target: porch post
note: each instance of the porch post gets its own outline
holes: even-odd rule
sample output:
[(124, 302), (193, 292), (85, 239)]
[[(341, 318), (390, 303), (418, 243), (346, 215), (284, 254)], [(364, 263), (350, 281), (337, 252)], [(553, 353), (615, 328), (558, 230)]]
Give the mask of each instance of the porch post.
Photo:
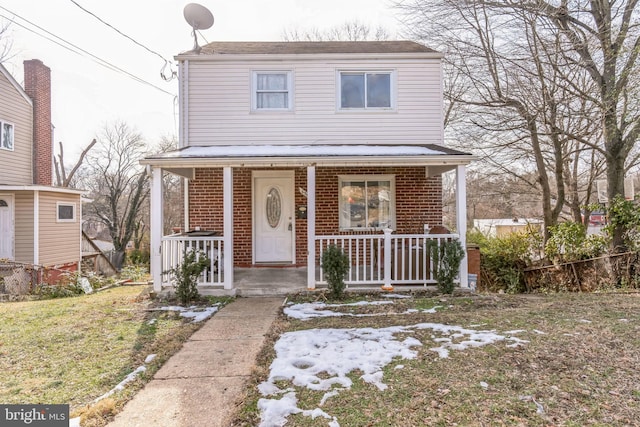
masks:
[(308, 166), (307, 169), (307, 249), (307, 285), (308, 289), (315, 289), (315, 274), (316, 270), (315, 261), (316, 256), (315, 249), (315, 236), (316, 232), (315, 228), (316, 208), (316, 185), (315, 166)]
[(150, 215), (150, 221), (151, 273), (154, 291), (159, 293), (162, 289), (162, 245), (163, 223), (162, 177), (162, 169), (157, 167), (151, 167), (152, 175), (150, 194), (150, 202), (151, 206)]
[(233, 251), (233, 171), (232, 167), (226, 166), (223, 170), (223, 237), (224, 241), (223, 245), (224, 285), (224, 289), (233, 289), (234, 281), (233, 266), (234, 268)]
[(391, 236), (392, 230), (387, 227), (384, 231), (384, 283), (381, 289), (388, 290), (393, 290), (393, 286), (391, 284)]
[(458, 165), (456, 169), (456, 213), (457, 229), (461, 245), (464, 250), (465, 255), (461, 263), (459, 272), (460, 278), (460, 287), (464, 288), (468, 288), (468, 261), (466, 243), (467, 221), (466, 188), (466, 165)]

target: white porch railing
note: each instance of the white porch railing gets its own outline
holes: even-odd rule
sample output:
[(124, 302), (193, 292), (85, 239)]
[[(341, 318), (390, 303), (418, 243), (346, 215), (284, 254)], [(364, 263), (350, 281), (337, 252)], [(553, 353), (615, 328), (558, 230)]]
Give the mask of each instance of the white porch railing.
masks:
[(162, 286), (173, 286), (170, 275), (167, 271), (181, 264), (185, 253), (193, 250), (200, 251), (208, 256), (210, 262), (209, 267), (204, 271), (198, 279), (198, 286), (223, 287), (224, 283), (223, 246), (223, 236), (192, 237), (180, 235), (172, 235), (162, 237), (162, 248), (161, 252), (162, 264)]
[[(382, 285), (411, 284), (427, 285), (436, 283), (434, 260), (431, 255), (440, 248), (442, 242), (459, 239), (458, 234), (392, 234), (386, 231), (384, 234), (349, 235), (315, 236), (318, 260), (322, 260), (322, 255), (329, 245), (335, 245), (341, 248), (350, 260), (350, 269), (344, 282), (349, 285), (384, 284)], [(321, 264), (316, 277), (316, 284), (327, 284)]]

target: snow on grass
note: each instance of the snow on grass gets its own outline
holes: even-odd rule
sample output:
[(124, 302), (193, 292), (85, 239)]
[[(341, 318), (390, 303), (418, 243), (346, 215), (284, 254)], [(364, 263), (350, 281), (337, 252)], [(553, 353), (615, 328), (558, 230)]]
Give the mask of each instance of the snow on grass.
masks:
[[(344, 316), (361, 317), (386, 316), (390, 313), (375, 313), (359, 314), (347, 313), (331, 310), (329, 308), (349, 307), (353, 307), (371, 305), (385, 305), (394, 304), (394, 301), (360, 301), (360, 302), (340, 304), (330, 304), (319, 302), (292, 304), (284, 308), (284, 314), (291, 318), (302, 320), (307, 320), (315, 318), (336, 317)], [(396, 313), (399, 314), (424, 313), (434, 313), (443, 306), (436, 306), (429, 309), (409, 309), (402, 313)]]
[(351, 388), (352, 381), (347, 374), (357, 370), (363, 372), (361, 379), (383, 391), (388, 387), (383, 380), (383, 368), (397, 360), (414, 359), (418, 356), (417, 348), (424, 345), (414, 337), (396, 338), (398, 334), (412, 334), (415, 330), (428, 329), (433, 331), (432, 340), (441, 345), (429, 349), (443, 358), (448, 357), (450, 351), (461, 351), (502, 341), (523, 345), (526, 341), (493, 331), (468, 329), (458, 326), (430, 323), (421, 323), (416, 325), (381, 328), (313, 329), (283, 333), (275, 345), (276, 357), (270, 367), (269, 378), (257, 387), (264, 397), (259, 400), (258, 407), (261, 412), (261, 426), (284, 426), (290, 414), (300, 414), (314, 418), (320, 416), (329, 420), (329, 426), (339, 427), (338, 419), (319, 409), (305, 410), (298, 407), (296, 393), (293, 388), (280, 389), (275, 382), (286, 381), (297, 387), (318, 391), (326, 391), (317, 406), (322, 406), (328, 399), (337, 396), (340, 392)]
[(190, 319), (195, 323), (203, 321), (210, 317), (219, 310), (220, 306), (221, 305), (217, 304), (216, 305), (205, 307), (192, 306), (187, 308), (179, 306), (166, 306), (158, 308), (157, 310), (164, 311), (172, 311), (179, 312), (180, 316)]

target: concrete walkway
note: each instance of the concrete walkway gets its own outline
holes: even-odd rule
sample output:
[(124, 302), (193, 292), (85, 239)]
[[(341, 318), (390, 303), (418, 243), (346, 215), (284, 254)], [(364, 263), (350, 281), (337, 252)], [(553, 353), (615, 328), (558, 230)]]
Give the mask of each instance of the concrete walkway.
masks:
[(206, 427), (229, 426), (230, 416), (254, 366), (256, 357), (263, 344), (265, 335), (275, 318), (283, 298), (239, 298), (218, 312), (183, 345), (182, 349), (168, 360), (145, 387), (125, 407), (107, 427)]

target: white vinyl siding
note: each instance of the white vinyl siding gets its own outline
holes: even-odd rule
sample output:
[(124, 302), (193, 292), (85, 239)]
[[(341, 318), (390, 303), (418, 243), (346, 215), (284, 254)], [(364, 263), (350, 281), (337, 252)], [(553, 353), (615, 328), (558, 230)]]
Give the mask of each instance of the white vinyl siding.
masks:
[[(26, 100), (21, 92), (8, 80), (4, 74), (0, 73), (0, 120), (2, 124), (0, 138), (5, 137), (1, 134), (6, 132), (4, 124), (11, 125), (13, 133), (13, 148), (3, 147), (0, 151), (0, 183), (7, 185), (29, 185), (33, 183), (32, 144), (33, 123), (32, 118), (33, 114), (32, 105)], [(0, 140), (0, 146), (4, 143)]]
[[(208, 145), (271, 144), (309, 144), (321, 141), (326, 143), (443, 144), (441, 75), (439, 59), (403, 60), (390, 61), (319, 61), (303, 60), (287, 63), (292, 72), (295, 87), (292, 104), (296, 110), (291, 114), (252, 114), (252, 104), (249, 87), (254, 69), (280, 71), (284, 68), (282, 62), (191, 61), (187, 64), (189, 80), (181, 101), (189, 103), (183, 106), (186, 131), (185, 145), (200, 146)], [(386, 111), (375, 114), (365, 111), (351, 111), (347, 114), (337, 110), (337, 72), (342, 71), (363, 70), (395, 70), (397, 98), (394, 111)]]

